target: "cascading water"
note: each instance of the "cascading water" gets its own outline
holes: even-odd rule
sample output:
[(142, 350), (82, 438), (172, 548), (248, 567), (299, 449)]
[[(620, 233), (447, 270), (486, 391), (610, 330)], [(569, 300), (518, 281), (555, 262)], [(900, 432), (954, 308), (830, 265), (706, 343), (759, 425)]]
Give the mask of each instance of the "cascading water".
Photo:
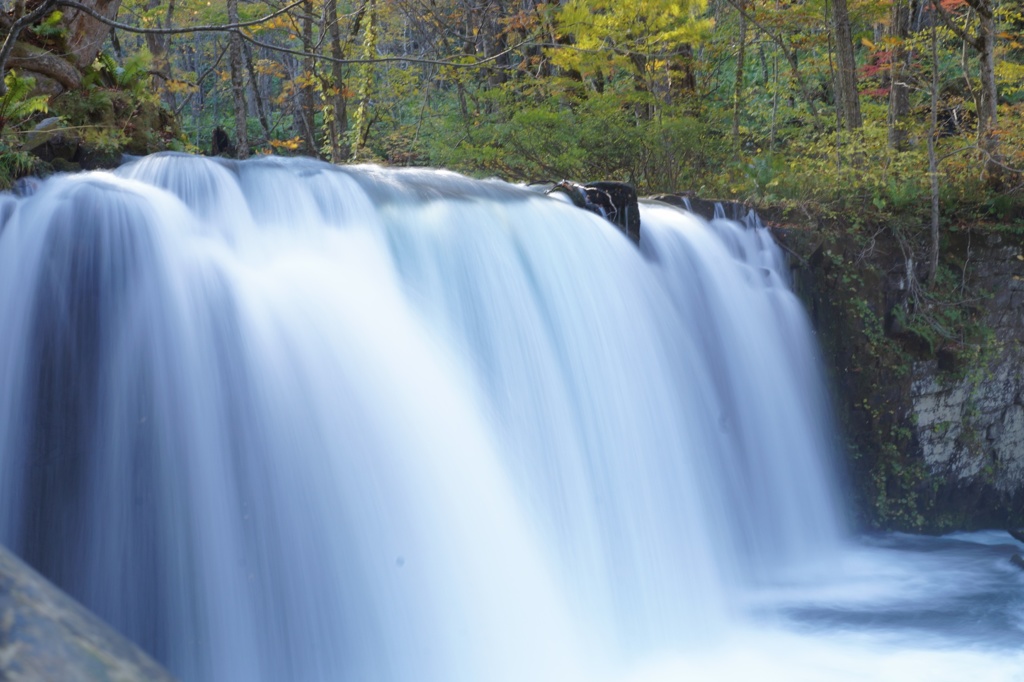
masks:
[[(0, 539), (150, 652), (184, 680), (562, 680), (766, 678), (831, 679), (840, 660), (857, 680), (899, 660), (890, 641), (856, 619), (915, 582), (915, 554), (904, 547), (850, 545), (845, 536), (824, 397), (811, 334), (767, 231), (720, 220), (708, 223), (664, 205), (644, 204), (639, 251), (603, 219), (519, 188), (437, 172), (333, 167), (311, 161), (268, 159), (240, 163), (166, 154), (137, 161), (115, 172), (52, 178), (29, 196), (0, 202)], [(913, 646), (915, 671), (983, 665), (996, 676), (1015, 669), (1023, 624), (1011, 621), (999, 651), (977, 654), (971, 641), (956, 655)], [(987, 594), (1011, 613), (1022, 604), (991, 585)], [(860, 598), (882, 576), (891, 588)]]

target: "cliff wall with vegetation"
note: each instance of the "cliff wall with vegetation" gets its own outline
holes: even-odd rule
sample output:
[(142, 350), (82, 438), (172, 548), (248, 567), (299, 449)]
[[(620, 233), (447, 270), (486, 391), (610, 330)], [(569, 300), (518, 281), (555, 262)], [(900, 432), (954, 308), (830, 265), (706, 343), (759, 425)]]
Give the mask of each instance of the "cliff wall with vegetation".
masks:
[(842, 426), (848, 470), (860, 520), (865, 527), (935, 532), (978, 527), (1018, 527), (1024, 524), (1024, 223), (951, 226), (943, 232), (942, 255), (937, 283), (927, 288), (917, 280), (918, 268), (896, 229), (883, 224), (854, 230), (825, 222), (815, 227), (776, 227), (777, 238), (792, 253), (795, 281), (819, 335), (824, 361), (832, 376), (838, 417)]

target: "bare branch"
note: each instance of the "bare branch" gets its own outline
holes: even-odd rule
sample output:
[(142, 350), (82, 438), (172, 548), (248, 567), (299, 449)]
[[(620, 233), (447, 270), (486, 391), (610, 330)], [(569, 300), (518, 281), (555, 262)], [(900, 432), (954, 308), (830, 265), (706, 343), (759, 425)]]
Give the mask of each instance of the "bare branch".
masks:
[(1024, 169), (1011, 167), (1001, 161), (989, 151), (978, 145), (972, 145), (957, 150), (941, 157), (940, 161), (962, 152), (967, 151), (977, 151), (985, 158), (986, 162), (993, 164), (1006, 171), (1015, 175), (1024, 175)]
[(262, 24), (284, 13), (306, 0), (297, 0), (274, 12), (259, 19), (231, 24), (205, 25), (191, 27), (143, 28), (133, 26), (105, 18), (94, 10), (74, 0), (48, 0), (48, 2), (80, 10), (97, 20), (116, 29), (139, 34), (161, 34), (165, 35), (206, 32), (237, 34), (251, 44), (277, 52), (342, 64), (394, 63), (404, 62), (461, 68), (476, 68), (487, 65), (531, 43), (524, 40), (495, 55), (471, 62), (462, 62), (443, 60), (436, 60), (403, 56), (369, 58), (339, 59), (324, 55), (271, 44), (260, 40), (248, 34), (240, 29)]
[(945, 26), (959, 37), (965, 42), (969, 44), (976, 49), (980, 50), (978, 43), (979, 37), (969, 35), (966, 31), (955, 24), (947, 11), (943, 9), (939, 0), (932, 0), (931, 4), (942, 21)]
[(203, 25), (188, 27), (144, 28), (134, 26), (106, 18), (92, 8), (75, 0), (48, 0), (49, 2), (76, 9), (113, 28), (132, 33), (148, 35), (170, 35), (192, 33), (215, 32), (230, 32), (234, 30), (261, 25), (285, 13), (301, 4), (305, 0), (296, 0), (273, 12), (258, 19), (230, 24)]
[(238, 31), (242, 38), (256, 46), (282, 53), (303, 57), (308, 57), (332, 63), (349, 64), (398, 63), (403, 62), (459, 68), (477, 68), (488, 65), (497, 60), (524, 47), (534, 45), (528, 41), (522, 41), (497, 54), (471, 62), (462, 62), (421, 58), (406, 56), (396, 56), (365, 58), (339, 59), (325, 55), (307, 52), (278, 46), (258, 40), (242, 31)]
[[(217, 69), (221, 61), (228, 50), (228, 46), (225, 45), (220, 52), (214, 61), (210, 66), (197, 76), (195, 83), (189, 84), (195, 86), (197, 89), (201, 87), (204, 80)], [(183, 111), (185, 106), (190, 102), (196, 91), (192, 91), (186, 96), (178, 107), (174, 111), (175, 117)]]

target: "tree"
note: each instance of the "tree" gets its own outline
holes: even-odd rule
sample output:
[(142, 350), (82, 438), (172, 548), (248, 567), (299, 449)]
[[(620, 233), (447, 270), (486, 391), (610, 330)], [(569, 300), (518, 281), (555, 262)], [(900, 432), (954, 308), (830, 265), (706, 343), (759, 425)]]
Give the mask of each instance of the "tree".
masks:
[(832, 21), (837, 61), (836, 76), (834, 85), (837, 103), (843, 128), (850, 131), (858, 129), (862, 126), (862, 121), (857, 80), (857, 67), (853, 44), (849, 13), (846, 0), (832, 0)]
[(328, 24), (327, 31), (330, 37), (330, 48), (332, 57), (330, 82), (322, 82), (321, 87), (325, 95), (326, 103), (325, 114), (327, 118), (330, 158), (332, 162), (339, 163), (347, 158), (347, 147), (345, 143), (348, 123), (345, 90), (345, 81), (341, 61), (345, 57), (341, 40), (341, 33), (336, 0), (325, 0), (325, 20)]
[(977, 104), (978, 124), (978, 145), (987, 152), (989, 158), (988, 169), (990, 174), (1001, 175), (1002, 172), (997, 163), (1001, 158), (997, 131), (998, 127), (998, 93), (995, 74), (995, 55), (996, 29), (993, 0), (967, 0), (968, 4), (974, 9), (980, 19), (973, 43), (979, 55), (980, 91)]
[[(966, 4), (977, 16), (976, 26), (971, 29), (971, 16), (963, 17), (962, 21), (957, 21), (946, 7), (946, 2), (956, 7), (958, 3), (947, 0), (932, 0), (932, 5), (939, 18), (958, 36), (977, 53), (979, 62), (979, 85), (976, 91), (972, 86), (971, 93), (975, 102), (977, 117), (977, 146), (986, 156), (985, 167), (991, 180), (997, 183), (1004, 174), (998, 134), (998, 92), (995, 71), (995, 47), (997, 38), (994, 0), (964, 0)], [(965, 71), (965, 76), (970, 83), (970, 76)]]
[[(45, 0), (38, 7), (31, 11), (27, 11), (24, 0), (18, 0), (14, 5), (13, 10), (10, 15), (2, 14), (3, 27), (6, 31), (6, 35), (0, 49), (0, 74), (4, 73), (23, 31), (52, 12), (56, 6), (56, 0)], [(51, 60), (45, 55), (40, 55), (40, 69), (34, 72), (45, 77), (53, 78), (62, 87), (72, 87), (77, 84), (77, 73), (65, 64), (63, 68), (56, 70), (50, 66)], [(7, 85), (0, 80), (0, 95), (7, 95)]]
[(667, 81), (669, 60), (688, 51), (690, 44), (698, 42), (711, 26), (711, 21), (700, 16), (707, 6), (707, 0), (570, 0), (560, 10), (557, 22), (558, 31), (566, 40), (565, 45), (551, 49), (552, 60), (559, 66), (576, 71), (586, 78), (603, 79), (619, 71), (631, 74), (637, 91), (648, 93), (669, 89), (655, 81)]
[(733, 111), (732, 133), (736, 147), (739, 148), (740, 130), (740, 117), (742, 106), (744, 70), (745, 65), (746, 35), (745, 0), (739, 0), (739, 43), (736, 61), (736, 68)]
[(907, 132), (905, 128), (906, 118), (910, 112), (910, 71), (912, 51), (906, 47), (910, 36), (912, 20), (917, 4), (917, 0), (894, 0), (891, 7), (888, 34), (891, 41), (889, 60), (889, 95), (887, 119), (888, 129), (888, 140), (891, 147), (898, 150), (905, 149), (907, 140)]
[[(247, 158), (249, 154), (249, 147), (247, 127), (248, 123), (248, 114), (247, 97), (244, 83), (242, 38), (238, 33), (233, 33), (229, 36), (230, 70), (235, 116), (236, 152), (238, 158)], [(227, 0), (227, 7), (228, 23), (233, 24), (239, 23), (238, 0)]]

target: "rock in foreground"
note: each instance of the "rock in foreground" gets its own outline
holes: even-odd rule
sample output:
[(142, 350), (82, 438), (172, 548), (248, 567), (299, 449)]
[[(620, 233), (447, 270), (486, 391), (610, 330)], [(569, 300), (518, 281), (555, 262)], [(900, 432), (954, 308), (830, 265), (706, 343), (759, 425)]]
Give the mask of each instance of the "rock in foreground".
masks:
[(138, 648), (46, 580), (6, 549), (0, 546), (0, 679), (9, 682), (33, 681), (78, 682), (173, 682), (173, 678)]

